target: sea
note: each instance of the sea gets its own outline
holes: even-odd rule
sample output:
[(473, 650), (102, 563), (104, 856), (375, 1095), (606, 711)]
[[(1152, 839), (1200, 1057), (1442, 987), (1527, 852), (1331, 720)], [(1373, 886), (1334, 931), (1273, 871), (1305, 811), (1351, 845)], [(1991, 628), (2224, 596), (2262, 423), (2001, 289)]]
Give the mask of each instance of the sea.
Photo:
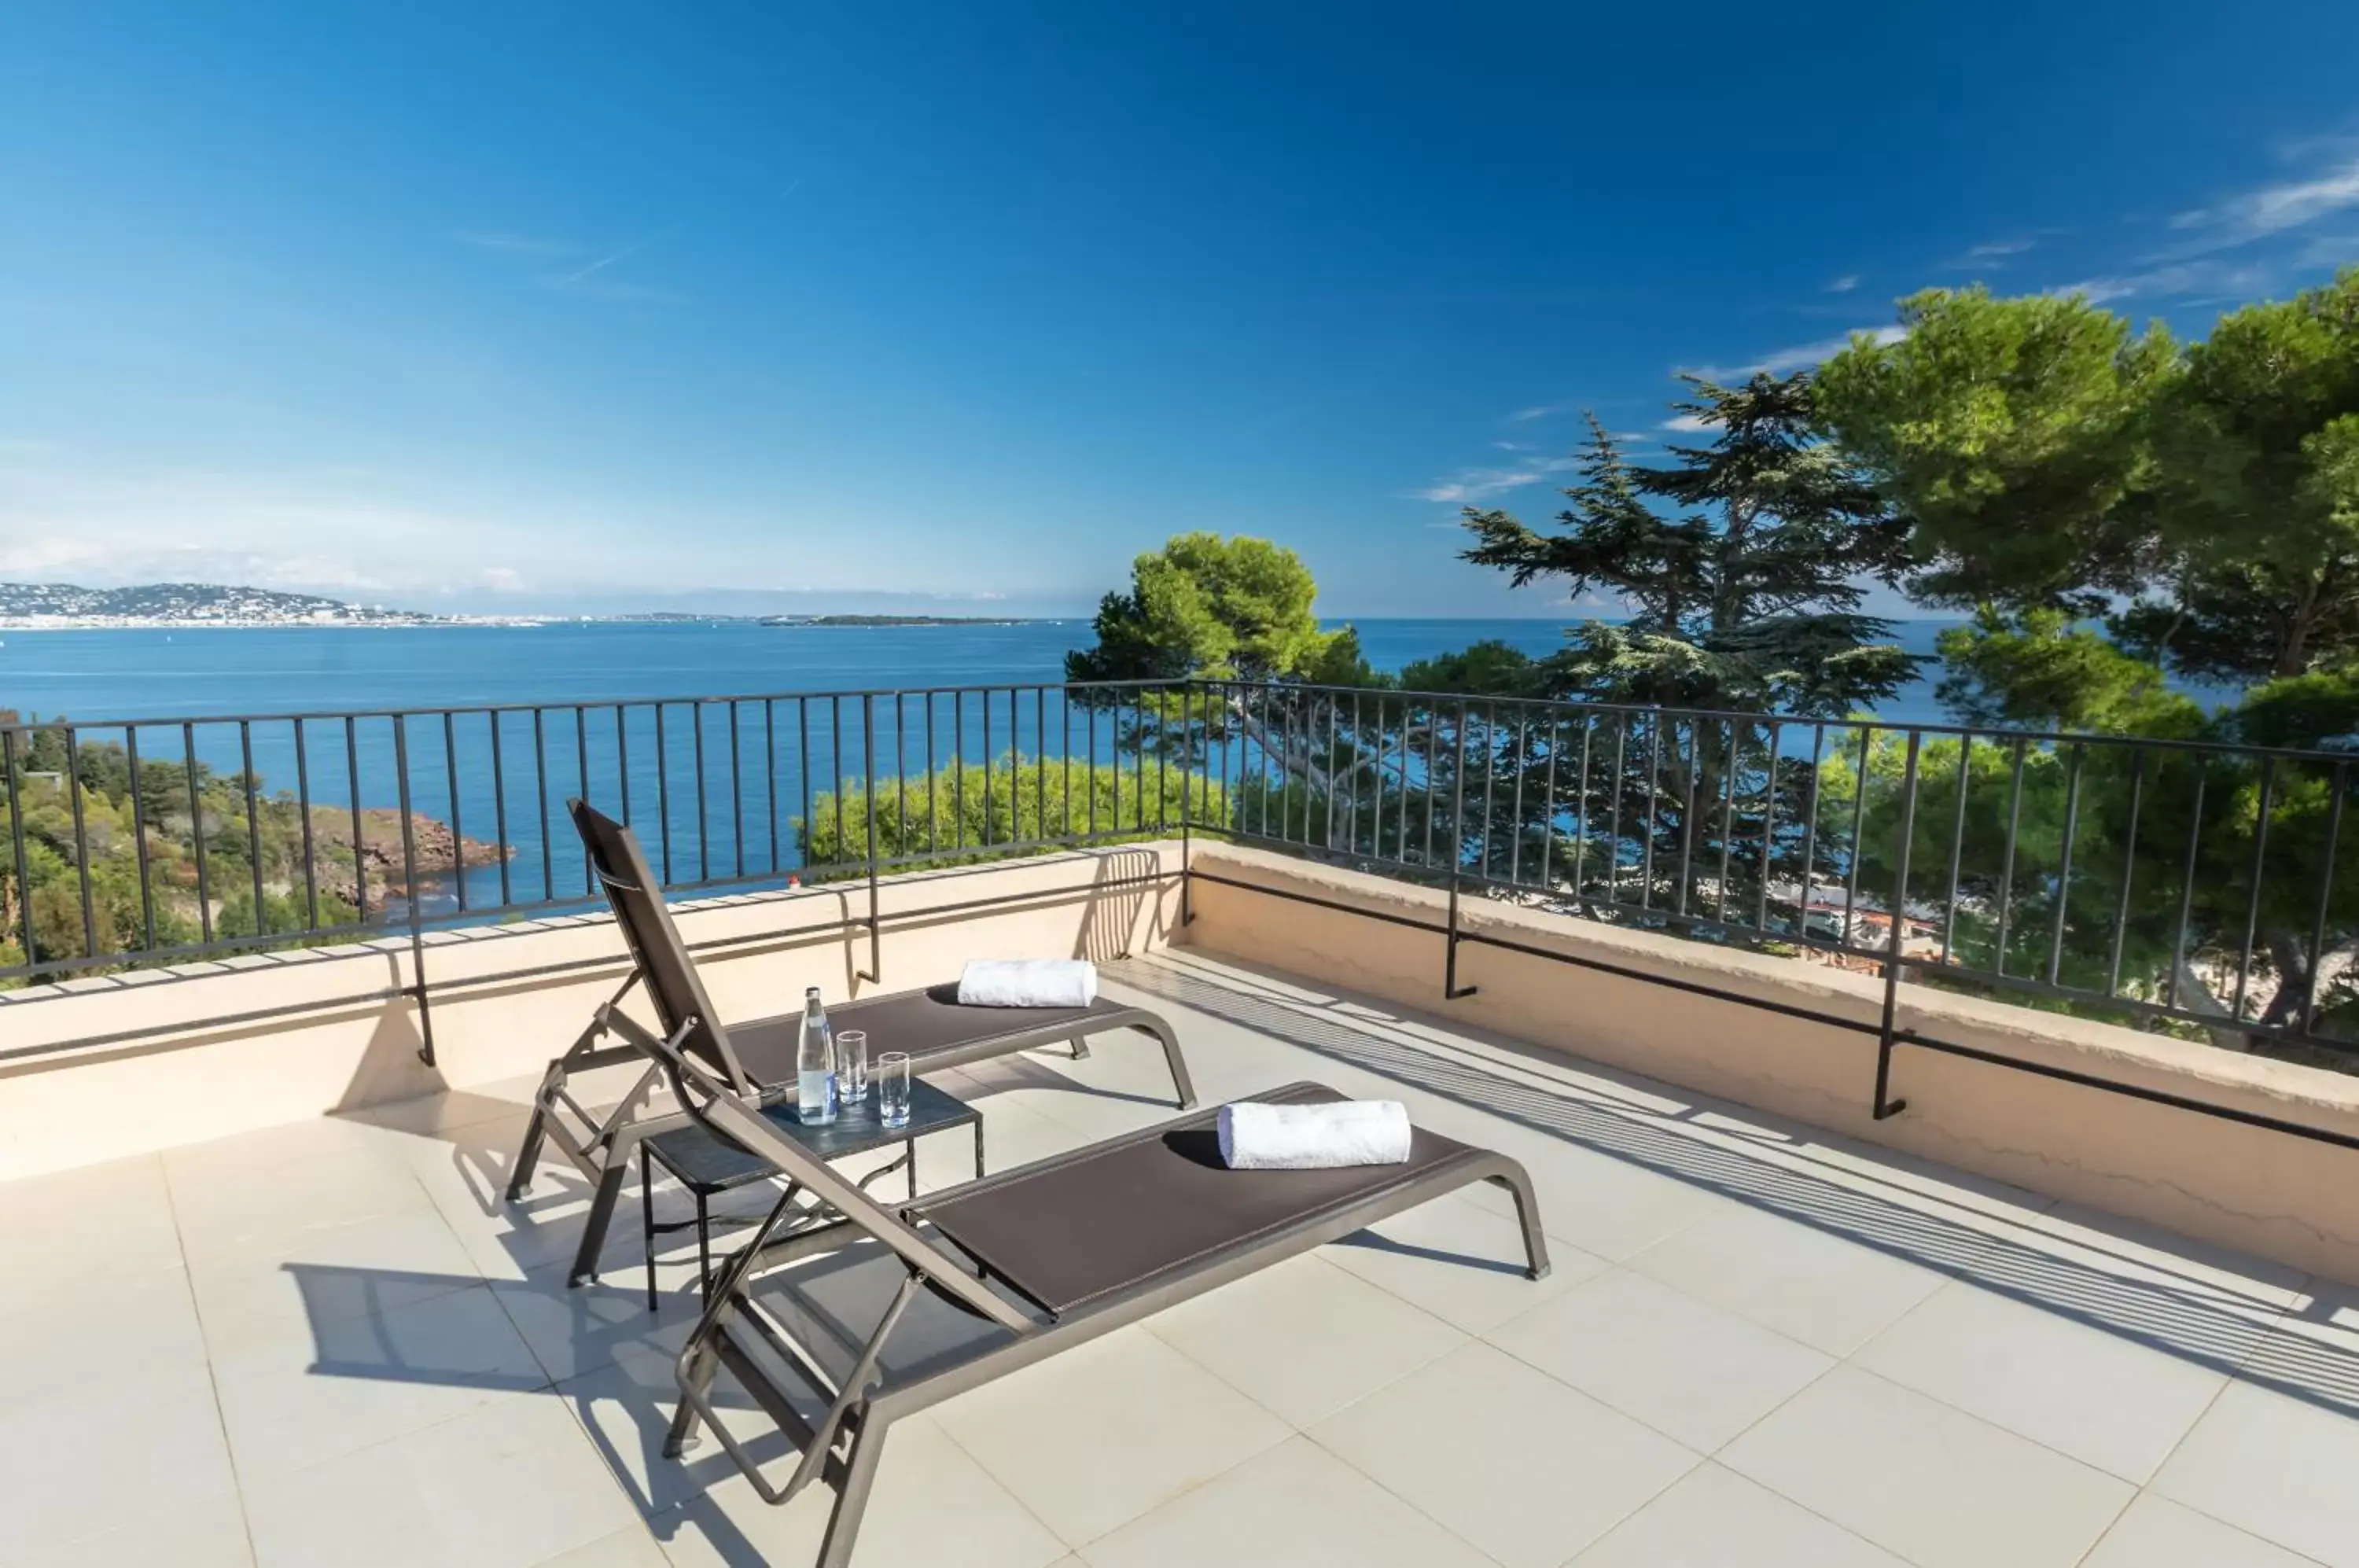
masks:
[[(1093, 640), (1089, 621), (1080, 619), (989, 626), (774, 627), (748, 622), (593, 622), (404, 627), (303, 627), (0, 631), (0, 706), (28, 715), (105, 724), (237, 714), (591, 702), (723, 695), (1057, 682), (1066, 653)], [(1562, 646), (1563, 627), (1543, 619), (1398, 619), (1355, 620), (1368, 659), (1386, 672), (1490, 638), (1538, 656)], [(1941, 717), (1928, 677), (1877, 710), (1893, 723), (1932, 723)], [(1930, 654), (1945, 620), (1900, 622), (1898, 638), (1911, 651)]]
[[(88, 741), (136, 744), (143, 760), (195, 760), (323, 805), (402, 806), (449, 824), (470, 837), (508, 844), (508, 858), (419, 889), (421, 917), (455, 922), (586, 898), (590, 887), (562, 805), (575, 792), (634, 822), (668, 884), (760, 885), (802, 869), (795, 821), (824, 811), (834, 779), (864, 776), (872, 745), (878, 775), (915, 774), (962, 754), (973, 766), (1008, 755), (1114, 758), (1115, 724), (1012, 689), (1060, 681), (1066, 653), (1093, 640), (1088, 620), (984, 625), (784, 627), (751, 622), (565, 622), (497, 626), (0, 630), (0, 709), (71, 724)], [(1484, 640), (1499, 640), (1538, 656), (1561, 646), (1561, 626), (1532, 619), (1373, 619), (1355, 622), (1367, 658), (1386, 672)], [(1930, 673), (1877, 710), (1896, 724), (1941, 720)], [(955, 686), (1001, 691), (937, 698), (760, 701), (782, 694), (915, 691)], [(1909, 650), (1930, 654), (1945, 621), (1905, 621), (1898, 635)], [(549, 714), (486, 712), (513, 704), (552, 704)], [(462, 710), (394, 722), (394, 710)], [(301, 714), (375, 714), (352, 723)]]

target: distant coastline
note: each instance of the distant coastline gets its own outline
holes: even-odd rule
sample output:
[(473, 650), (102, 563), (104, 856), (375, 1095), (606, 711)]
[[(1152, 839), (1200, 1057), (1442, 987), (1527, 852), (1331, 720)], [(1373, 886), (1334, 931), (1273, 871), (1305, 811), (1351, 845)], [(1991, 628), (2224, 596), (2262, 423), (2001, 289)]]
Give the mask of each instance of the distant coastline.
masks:
[(1037, 617), (997, 616), (994, 617), (910, 615), (851, 614), (813, 615), (780, 615), (761, 617), (760, 624), (766, 626), (794, 628), (964, 626), (1005, 626), (1059, 623)]

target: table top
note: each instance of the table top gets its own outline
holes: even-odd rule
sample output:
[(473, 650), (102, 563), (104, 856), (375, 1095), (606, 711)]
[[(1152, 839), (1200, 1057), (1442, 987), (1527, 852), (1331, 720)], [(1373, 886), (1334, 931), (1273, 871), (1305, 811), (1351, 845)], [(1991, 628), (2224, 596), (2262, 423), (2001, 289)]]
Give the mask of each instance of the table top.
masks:
[[(899, 1145), (923, 1135), (980, 1122), (980, 1111), (922, 1079), (912, 1079), (911, 1116), (903, 1127), (886, 1127), (878, 1117), (876, 1088), (873, 1083), (863, 1105), (842, 1111), (834, 1123), (812, 1127), (801, 1123), (791, 1102), (767, 1107), (762, 1113), (775, 1127), (824, 1161)], [(698, 1124), (657, 1135), (647, 1141), (652, 1154), (687, 1187), (710, 1192), (726, 1190), (774, 1173), (770, 1164), (731, 1145)]]

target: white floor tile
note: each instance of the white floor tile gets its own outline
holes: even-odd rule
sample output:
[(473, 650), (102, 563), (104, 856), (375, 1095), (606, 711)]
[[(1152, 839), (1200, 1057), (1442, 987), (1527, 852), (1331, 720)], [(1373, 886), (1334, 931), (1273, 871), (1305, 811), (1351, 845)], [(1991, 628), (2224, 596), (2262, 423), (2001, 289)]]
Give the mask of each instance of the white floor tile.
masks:
[(2102, 1469), (2143, 1485), (2225, 1385), (2227, 1374), (1960, 1280), (1934, 1293), (1852, 1356), (1852, 1364), (1930, 1396)]
[(2269, 1543), (2148, 1491), (2137, 1497), (2083, 1563), (2081, 1568), (2314, 1568), (2315, 1560)]
[(1080, 1546), (1284, 1440), (1290, 1431), (1282, 1421), (1169, 1345), (1138, 1329), (1128, 1329), (1071, 1350), (953, 1399), (931, 1412), (951, 1437), (1070, 1545)]
[(1651, 1430), (1486, 1345), (1476, 1342), (1317, 1425), (1309, 1435), (1398, 1497), (1510, 1568), (1555, 1568), (1696, 1465), (1698, 1456)]
[(2240, 1381), (2231, 1383), (2159, 1470), (2151, 1490), (2261, 1538), (2340, 1568), (2359, 1565), (2359, 1421), (2339, 1407), (2322, 1406)]
[(1838, 1367), (1723, 1450), (1720, 1463), (1925, 1568), (2050, 1568), (2075, 1564), (2134, 1495), (2130, 1485), (1916, 1392), (1848, 1367)]
[(1833, 1366), (1832, 1358), (1745, 1319), (1715, 1309), (1641, 1275), (1617, 1269), (1600, 1276), (1505, 1324), (1485, 1336), (1492, 1344), (1703, 1454), (1716, 1450)]
[(249, 1568), (254, 1563), (243, 1506), (237, 1495), (226, 1493), (185, 1505), (150, 1510), (136, 1504), (118, 1504), (106, 1517), (123, 1520), (95, 1536), (8, 1561), (17, 1568)]
[(214, 1364), (223, 1411), (243, 1483), (249, 1486), (453, 1418), (480, 1406), (548, 1386), (548, 1378), (488, 1290), (478, 1286), (380, 1314), (319, 1324), (310, 1341), (285, 1340)]
[(1902, 1560), (1771, 1491), (1712, 1463), (1694, 1469), (1572, 1561), (1571, 1568), (1908, 1568)]
[(1527, 1279), (1521, 1232), (1514, 1221), (1455, 1194), (1422, 1204), (1319, 1250), (1316, 1255), (1469, 1334), (1480, 1334), (1603, 1270), (1603, 1260), (1561, 1244), (1550, 1246), (1551, 1272), (1540, 1281)]
[(1628, 1268), (1832, 1356), (1845, 1356), (1944, 1283), (1943, 1273), (1766, 1211), (1742, 1208), (1693, 1225), (1631, 1258)]
[(1464, 1344), (1466, 1334), (1314, 1255), (1298, 1258), (1147, 1319), (1145, 1327), (1293, 1425), (1305, 1427)]
[(57, 1395), (45, 1401), (0, 1408), (0, 1477), (5, 1477), (5, 1505), (0, 1507), (0, 1563), (14, 1563), (39, 1549), (67, 1545), (123, 1526), (127, 1512), (163, 1517), (179, 1509), (195, 1510), (234, 1494), (235, 1484), (211, 1380), (199, 1366)]
[(517, 1398), (322, 1463), (245, 1485), (247, 1508), (259, 1568), (525, 1568), (636, 1525), (635, 1515), (560, 1401), (547, 1398)]
[[(1066, 1543), (1013, 1497), (926, 1415), (899, 1423), (887, 1435), (874, 1490), (859, 1524), (854, 1563), (861, 1568), (1039, 1568), (1066, 1555)], [(768, 1505), (734, 1471), (701, 1496), (650, 1521), (670, 1562), (681, 1568), (808, 1563), (816, 1560), (837, 1495), (818, 1482), (783, 1506)], [(775, 1467), (774, 1482), (792, 1473), (790, 1454)]]
[(1204, 1563), (1285, 1565), (1288, 1568), (1489, 1568), (1490, 1559), (1307, 1438), (1297, 1436), (1083, 1548), (1090, 1568), (1192, 1568)]

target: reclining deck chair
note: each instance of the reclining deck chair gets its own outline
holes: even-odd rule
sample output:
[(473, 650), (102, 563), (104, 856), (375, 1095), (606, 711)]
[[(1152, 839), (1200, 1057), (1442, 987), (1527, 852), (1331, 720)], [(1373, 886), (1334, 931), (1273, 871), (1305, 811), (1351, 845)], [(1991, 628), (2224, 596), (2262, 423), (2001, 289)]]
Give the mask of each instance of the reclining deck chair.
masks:
[[(821, 1568), (847, 1564), (888, 1430), (896, 1420), (1457, 1189), (1489, 1181), (1514, 1196), (1530, 1279), (1549, 1268), (1532, 1190), (1523, 1168), (1510, 1158), (1416, 1128), (1406, 1164), (1317, 1171), (1233, 1171), (1220, 1161), (1214, 1111), (1210, 1110), (888, 1208), (811, 1154), (770, 1122), (759, 1099), (712, 1069), (694, 1042), (709, 1038), (692, 964), (629, 833), (602, 834), (592, 864), (646, 975), (663, 1035), (615, 1010), (610, 1025), (661, 1071), (689, 1116), (725, 1141), (770, 1164), (786, 1181), (785, 1194), (717, 1277), (675, 1367), (681, 1396), (665, 1451), (675, 1457), (708, 1425), (760, 1496), (778, 1505), (822, 1477), (838, 1491), (819, 1560)], [(785, 1481), (717, 1418), (713, 1381), (723, 1367), (800, 1452)], [(1343, 1097), (1318, 1083), (1297, 1083), (1260, 1097), (1267, 1103), (1312, 1103)]]
[[(593, 1279), (614, 1209), (637, 1146), (646, 1138), (688, 1125), (684, 1113), (641, 1114), (662, 1075), (648, 1066), (619, 1105), (603, 1118), (591, 1113), (567, 1092), (570, 1075), (642, 1058), (633, 1046), (606, 1044), (614, 1007), (639, 984), (666, 986), (690, 997), (699, 1026), (683, 1045), (740, 1096), (777, 1104), (792, 1099), (800, 1016), (794, 1012), (724, 1026), (704, 995), (684, 952), (648, 953), (632, 945), (633, 971), (568, 1051), (549, 1063), (506, 1190), (510, 1203), (524, 1197), (544, 1146), (552, 1142), (594, 1186), (592, 1209), (570, 1278), (574, 1286)], [(918, 1074), (1067, 1043), (1074, 1059), (1086, 1058), (1088, 1036), (1115, 1029), (1138, 1029), (1161, 1043), (1180, 1109), (1193, 1107), (1197, 1099), (1175, 1032), (1158, 1014), (1102, 997), (1082, 1007), (988, 1007), (960, 1005), (955, 984), (853, 1000), (828, 1009), (834, 1029), (864, 1029), (878, 1049), (905, 1051)], [(567, 803), (593, 867), (612, 865), (630, 835), (626, 828), (577, 799)], [(650, 962), (674, 966), (660, 978), (649, 971)]]

